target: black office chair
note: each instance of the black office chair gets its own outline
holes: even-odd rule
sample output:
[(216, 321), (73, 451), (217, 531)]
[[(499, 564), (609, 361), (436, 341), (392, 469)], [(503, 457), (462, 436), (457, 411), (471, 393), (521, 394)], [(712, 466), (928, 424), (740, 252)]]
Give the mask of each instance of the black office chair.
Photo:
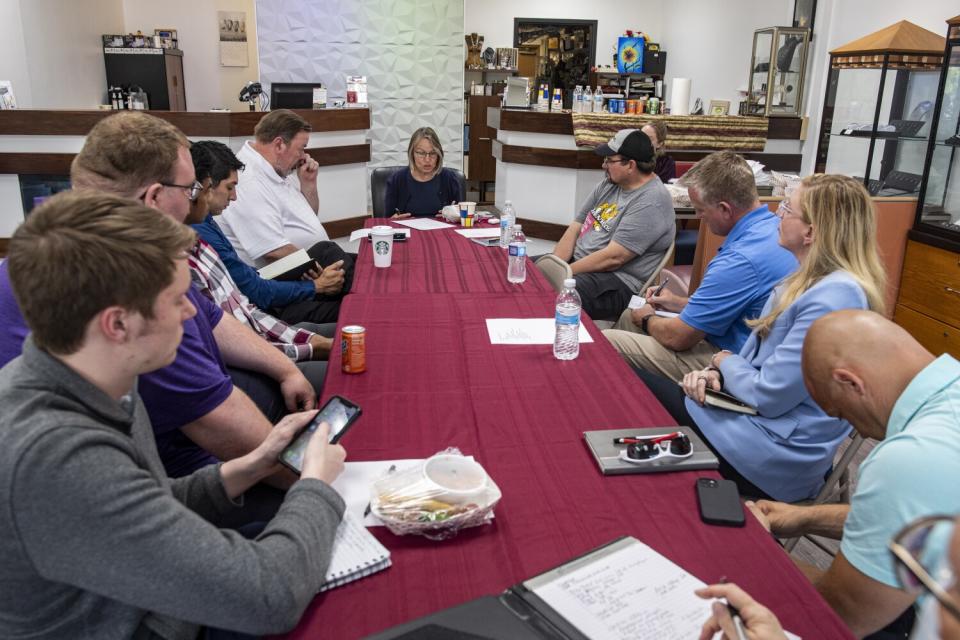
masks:
[[(372, 170), (371, 175), (371, 189), (372, 211), (374, 217), (388, 217), (392, 214), (386, 212), (385, 200), (387, 183), (390, 176), (395, 172), (406, 167), (400, 166), (379, 167)], [(464, 175), (461, 171), (451, 168), (455, 174), (457, 179), (460, 194), (458, 201), (464, 201), (466, 192), (466, 180)]]

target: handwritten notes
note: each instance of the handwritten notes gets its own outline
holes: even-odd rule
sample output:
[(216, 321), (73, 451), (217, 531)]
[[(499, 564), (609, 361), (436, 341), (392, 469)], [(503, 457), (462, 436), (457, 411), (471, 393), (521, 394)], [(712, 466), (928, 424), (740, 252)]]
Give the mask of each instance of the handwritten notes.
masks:
[[(487, 318), (486, 322), (491, 344), (534, 345), (553, 345), (555, 334), (555, 320), (551, 318), (526, 318), (522, 319), (508, 318)], [(592, 338), (581, 323), (579, 330), (579, 340), (580, 344), (593, 342)]]
[(699, 637), (701, 626), (710, 617), (711, 603), (696, 596), (693, 591), (704, 586), (702, 582), (644, 544), (636, 540), (618, 550), (564, 572), (562, 568), (556, 571), (556, 577), (533, 587), (532, 591), (589, 638), (678, 640)]

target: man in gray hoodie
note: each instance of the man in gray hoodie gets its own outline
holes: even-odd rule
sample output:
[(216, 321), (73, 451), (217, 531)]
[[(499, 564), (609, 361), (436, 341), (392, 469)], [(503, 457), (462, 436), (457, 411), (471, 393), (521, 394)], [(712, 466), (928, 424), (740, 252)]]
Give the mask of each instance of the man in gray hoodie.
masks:
[(251, 452), (171, 481), (166, 477), (137, 387), (137, 375), (166, 366), (175, 358), (185, 322), (197, 312), (186, 294), (191, 282), (185, 253), (196, 239), (189, 228), (134, 201), (102, 194), (64, 193), (41, 205), (17, 231), (10, 243), (9, 272), (14, 292), (31, 331), (21, 356), (0, 370), (0, 575), (0, 638), (196, 638), (202, 626), (257, 634), (281, 632), (294, 626), (323, 580), (344, 503), (329, 485), (343, 469), (344, 450), (326, 443), (327, 427), (322, 425), (308, 447), (300, 480), (289, 490), (280, 509), (254, 541), (215, 525), (243, 501), (244, 491), (278, 470), (278, 454), (316, 412), (289, 415)]

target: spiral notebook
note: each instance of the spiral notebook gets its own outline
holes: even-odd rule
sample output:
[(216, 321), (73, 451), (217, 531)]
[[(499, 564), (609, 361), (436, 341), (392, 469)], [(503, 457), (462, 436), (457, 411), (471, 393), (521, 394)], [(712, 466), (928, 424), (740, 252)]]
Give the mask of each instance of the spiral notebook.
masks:
[(390, 552), (370, 533), (354, 515), (347, 510), (337, 531), (333, 546), (331, 562), (319, 591), (322, 592), (335, 588), (385, 569), (391, 566)]

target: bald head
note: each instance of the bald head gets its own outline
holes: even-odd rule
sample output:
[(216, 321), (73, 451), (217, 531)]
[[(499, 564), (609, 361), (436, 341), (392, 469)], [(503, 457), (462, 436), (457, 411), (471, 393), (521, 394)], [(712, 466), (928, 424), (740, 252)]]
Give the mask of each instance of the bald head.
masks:
[(909, 382), (935, 358), (903, 329), (877, 313), (860, 310), (842, 310), (825, 315), (811, 324), (804, 341), (802, 359), (804, 381), (814, 400), (829, 414), (847, 419), (863, 434), (878, 439), (884, 437), (886, 425), (894, 404)]

